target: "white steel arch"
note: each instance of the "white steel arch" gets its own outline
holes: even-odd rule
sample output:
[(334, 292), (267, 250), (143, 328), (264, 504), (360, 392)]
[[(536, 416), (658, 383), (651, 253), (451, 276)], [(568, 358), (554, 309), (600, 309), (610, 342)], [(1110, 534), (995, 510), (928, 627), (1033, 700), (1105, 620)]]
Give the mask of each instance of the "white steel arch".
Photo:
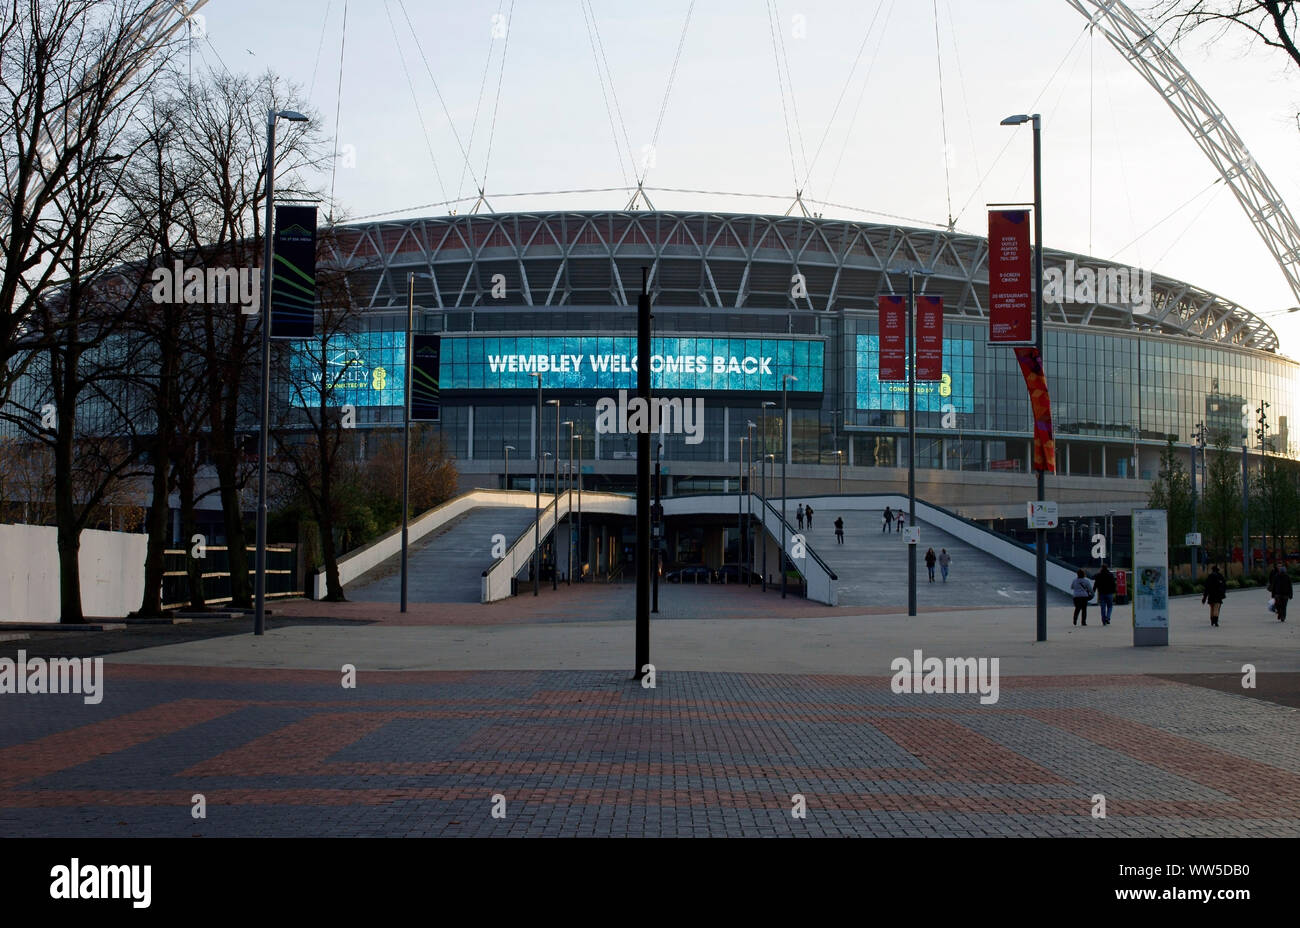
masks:
[(1300, 228), (1283, 200), (1220, 109), (1170, 50), (1169, 46), (1122, 0), (1065, 0), (1069, 5), (1083, 15), (1162, 97), (1232, 191), (1282, 271), (1294, 295), (1300, 302)]

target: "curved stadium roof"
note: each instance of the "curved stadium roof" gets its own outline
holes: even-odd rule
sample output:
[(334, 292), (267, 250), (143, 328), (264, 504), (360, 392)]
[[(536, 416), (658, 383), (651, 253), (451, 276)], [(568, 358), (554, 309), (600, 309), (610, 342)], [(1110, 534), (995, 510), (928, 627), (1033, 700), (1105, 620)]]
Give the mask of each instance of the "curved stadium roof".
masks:
[[(371, 307), (405, 307), (408, 271), (432, 275), (416, 277), (417, 304), (444, 309), (503, 305), (491, 297), (493, 274), (505, 274), (511, 306), (635, 305), (643, 265), (651, 266), (650, 290), (660, 305), (824, 311), (845, 308), (874, 308), (876, 294), (905, 290), (907, 269), (933, 269), (923, 292), (944, 296), (946, 315), (986, 319), (988, 239), (964, 233), (837, 219), (680, 211), (550, 211), (479, 214), (369, 222), (336, 227), (338, 261), (358, 269), (354, 279)], [(1131, 306), (1100, 303), (1046, 303), (1047, 322), (1149, 332), (1277, 353), (1278, 337), (1266, 322), (1237, 304), (1187, 283), (1152, 272), (1152, 310), (1134, 315)], [(1128, 266), (1049, 248), (1044, 253), (1044, 268), (1075, 266), (1103, 269)], [(808, 297), (791, 298), (791, 275), (804, 274)]]

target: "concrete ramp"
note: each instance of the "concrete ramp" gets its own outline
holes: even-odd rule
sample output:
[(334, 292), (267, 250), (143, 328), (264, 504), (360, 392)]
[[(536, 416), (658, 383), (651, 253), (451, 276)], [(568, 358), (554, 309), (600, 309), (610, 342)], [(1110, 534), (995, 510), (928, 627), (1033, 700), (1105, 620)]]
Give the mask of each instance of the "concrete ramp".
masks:
[[(907, 606), (907, 546), (893, 526), (888, 533), (881, 532), (883, 505), (878, 509), (837, 510), (833, 499), (823, 498), (814, 500), (814, 526), (803, 534), (837, 574), (838, 605)], [(917, 607), (1026, 606), (1035, 603), (1034, 578), (999, 558), (961, 540), (918, 518), (921, 542), (917, 552)], [(923, 555), (932, 546), (937, 554), (945, 547), (952, 558), (948, 582), (944, 583), (937, 565), (934, 584), (929, 582)], [(836, 544), (833, 521), (839, 516), (845, 520), (845, 544)], [(1048, 605), (1068, 604), (1070, 598), (1049, 587)]]
[[(507, 546), (533, 523), (534, 508), (516, 506), (477, 506), (430, 533), (409, 548), (408, 598), (410, 602), (479, 602), (481, 597), (481, 574), (496, 562), (491, 553), (493, 534), (504, 534)], [(350, 600), (362, 602), (400, 602), (400, 553), (390, 557), (346, 586), (346, 594)]]

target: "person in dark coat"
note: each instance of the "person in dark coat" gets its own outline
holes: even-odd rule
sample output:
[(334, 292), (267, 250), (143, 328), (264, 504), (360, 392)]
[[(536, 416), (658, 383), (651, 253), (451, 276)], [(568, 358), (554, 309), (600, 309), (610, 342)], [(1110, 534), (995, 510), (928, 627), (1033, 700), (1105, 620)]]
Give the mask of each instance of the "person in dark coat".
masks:
[(935, 574), (934, 574), (937, 557), (933, 548), (929, 548), (924, 558), (929, 576), (929, 582), (933, 583), (935, 579)]
[(1076, 577), (1071, 584), (1071, 590), (1074, 606), (1074, 610), (1072, 618), (1072, 624), (1078, 624), (1082, 617), (1082, 625), (1086, 627), (1087, 605), (1093, 594), (1093, 587), (1091, 581), (1087, 579), (1086, 574), (1083, 568), (1078, 568)]
[(1114, 574), (1110, 572), (1107, 565), (1103, 564), (1100, 570), (1094, 579), (1094, 585), (1098, 596), (1100, 612), (1103, 625), (1109, 625), (1112, 614), (1115, 594), (1117, 590), (1117, 582)]
[(883, 519), (882, 532), (888, 532), (892, 526), (893, 520), (893, 516), (891, 507), (887, 506), (883, 514)]
[(1275, 565), (1276, 574), (1270, 587), (1279, 621), (1285, 622), (1287, 606), (1289, 599), (1293, 598), (1293, 583), (1287, 571), (1280, 565)]
[(843, 527), (844, 525), (842, 517), (837, 517), (834, 524), (837, 543), (842, 545), (844, 542), (844, 538)]
[(813, 527), (813, 508), (809, 505), (805, 507), (805, 516), (807, 527), (810, 532)]
[(1226, 597), (1227, 588), (1225, 578), (1219, 571), (1218, 565), (1214, 565), (1204, 581), (1202, 603), (1209, 603), (1211, 624), (1213, 628), (1219, 626), (1219, 618), (1220, 608)]

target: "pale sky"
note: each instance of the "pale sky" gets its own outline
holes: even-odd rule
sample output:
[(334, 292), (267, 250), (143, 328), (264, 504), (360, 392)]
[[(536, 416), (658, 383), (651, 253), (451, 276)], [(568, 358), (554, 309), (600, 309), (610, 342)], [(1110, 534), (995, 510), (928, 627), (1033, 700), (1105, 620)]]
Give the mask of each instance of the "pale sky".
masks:
[[(697, 0), (646, 178), (646, 186), (771, 195), (774, 199), (650, 192), (656, 208), (785, 213), (798, 183), (807, 197), (843, 206), (809, 206), (827, 216), (942, 227), (952, 211), (958, 230), (984, 235), (986, 202), (1032, 200), (1031, 130), (999, 127), (1002, 116), (1035, 111), (1043, 115), (1045, 244), (1152, 269), (1235, 300), (1275, 325), (1285, 354), (1300, 358), (1300, 311), (1282, 319), (1269, 315), (1299, 302), (1234, 197), (1158, 94), (1063, 0)], [(356, 159), (325, 178), (348, 217), (445, 215), (452, 207), (428, 204), (475, 194), (475, 175), (495, 209), (622, 209), (628, 193), (542, 195), (537, 192), (625, 186), (653, 140), (689, 1), (521, 0), (499, 2), (394, 0), (212, 0), (203, 9), (207, 38), (193, 41), (192, 60), (254, 73), (272, 67), (299, 86), (343, 151)], [(1300, 71), (1284, 56), (1231, 35), (1217, 42), (1208, 34), (1175, 52), (1225, 114), (1295, 214), (1300, 208)], [(593, 12), (620, 111), (611, 129), (584, 10)], [(345, 38), (340, 95), (340, 43)]]

